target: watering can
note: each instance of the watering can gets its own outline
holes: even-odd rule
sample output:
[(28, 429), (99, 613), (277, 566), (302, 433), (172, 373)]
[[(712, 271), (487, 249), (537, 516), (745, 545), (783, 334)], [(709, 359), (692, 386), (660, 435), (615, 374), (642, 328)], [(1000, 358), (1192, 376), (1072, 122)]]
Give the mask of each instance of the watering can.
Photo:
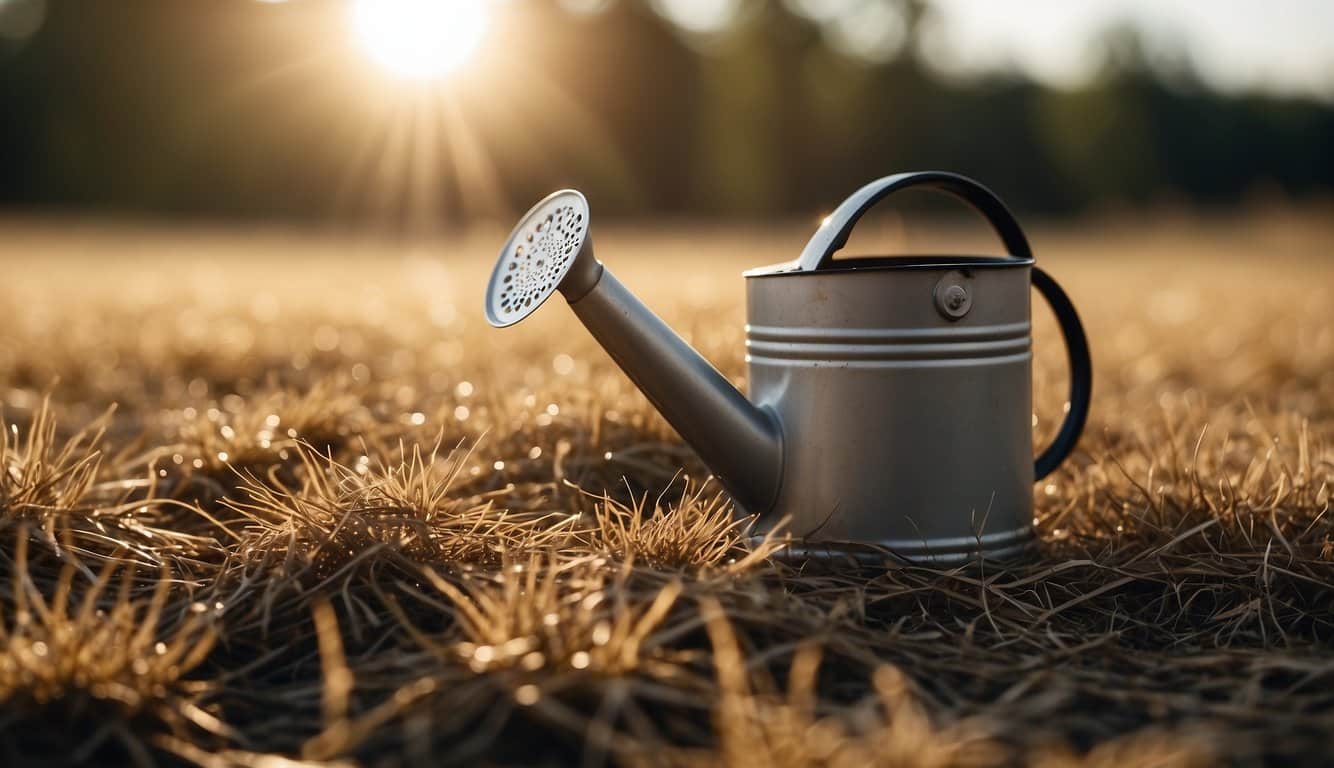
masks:
[[(890, 175), (862, 187), (827, 217), (796, 260), (746, 271), (749, 399), (633, 295), (593, 254), (588, 202), (574, 189), (555, 192), (528, 211), (506, 241), (489, 282), (484, 310), (489, 323), (500, 328), (522, 321), (558, 289), (590, 332), (719, 479), (742, 513), (756, 516), (758, 533), (786, 520), (797, 553), (882, 558), (940, 566), (1020, 556), (1032, 541), (1032, 485), (1055, 469), (1071, 453), (1085, 424), (1092, 390), (1087, 340), (1071, 300), (1049, 275), (1036, 266), (1027, 240), (1011, 213), (989, 189), (970, 179), (943, 171)], [(944, 191), (968, 203), (986, 218), (1006, 249), (1006, 256), (887, 256), (832, 259), (863, 214), (881, 199), (912, 186)], [(1030, 288), (1036, 288), (1053, 310), (1064, 338), (1071, 375), (1065, 419), (1051, 445), (1033, 459), (1032, 430)]]

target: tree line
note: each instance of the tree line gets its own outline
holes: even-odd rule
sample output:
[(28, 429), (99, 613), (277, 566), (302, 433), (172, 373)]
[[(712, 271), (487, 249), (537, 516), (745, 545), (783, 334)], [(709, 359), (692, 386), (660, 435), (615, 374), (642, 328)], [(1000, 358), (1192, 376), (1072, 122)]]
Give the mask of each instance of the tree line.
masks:
[[(1088, 84), (1069, 91), (1049, 88), (1009, 71), (962, 79), (943, 77), (921, 61), (911, 41), (897, 55), (876, 63), (852, 59), (827, 45), (817, 26), (772, 1), (715, 41), (692, 40), (641, 3), (622, 0), (597, 15), (575, 15), (556, 2), (509, 3), (498, 10), (487, 45), (468, 70), (439, 85), (389, 83), (347, 47), (340, 3), (319, 0), (269, 4), (228, 0), (118, 0), (113, 4), (48, 0), (42, 26), (27, 40), (0, 43), (0, 204), (195, 216), (327, 219), (430, 226), (518, 209), (554, 186), (578, 185), (596, 199), (599, 212), (630, 215), (773, 215), (820, 210), (874, 176), (898, 170), (942, 167), (985, 179), (1019, 210), (1069, 215), (1100, 206), (1148, 206), (1167, 200), (1203, 205), (1237, 205), (1258, 191), (1295, 198), (1327, 196), (1334, 187), (1334, 106), (1314, 99), (1211, 91), (1181, 61), (1166, 67), (1146, 54), (1133, 27), (1107, 30), (1103, 68)], [(913, 23), (922, 6), (902, 6)]]

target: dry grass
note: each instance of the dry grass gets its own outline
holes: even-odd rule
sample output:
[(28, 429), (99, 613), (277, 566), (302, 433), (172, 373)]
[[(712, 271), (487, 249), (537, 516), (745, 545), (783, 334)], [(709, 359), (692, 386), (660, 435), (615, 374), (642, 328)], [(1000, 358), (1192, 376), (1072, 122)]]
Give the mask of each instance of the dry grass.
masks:
[[(28, 566), (29, 540), (21, 530), (13, 549), (5, 613), (0, 618), (0, 703), (6, 715), (0, 720), (0, 749), (9, 765), (28, 759), (62, 756), (78, 762), (105, 759), (120, 752), (135, 764), (151, 764), (149, 741), (173, 733), (227, 737), (226, 727), (196, 704), (211, 688), (206, 681), (190, 682), (185, 679), (210, 653), (214, 640), (206, 605), (192, 603), (185, 617), (167, 617), (176, 583), (168, 569), (159, 573), (150, 599), (134, 599), (135, 574), (123, 569), (116, 594), (107, 596), (107, 589), (116, 579), (118, 564), (109, 558), (92, 584), (77, 584), (79, 572), (72, 564), (61, 569), (49, 597), (34, 585)], [(108, 747), (113, 741), (121, 750)]]
[(300, 445), (313, 447), (322, 453), (350, 447), (355, 439), (372, 433), (373, 422), (358, 398), (336, 379), (320, 381), (306, 392), (296, 393), (280, 389), (269, 391), (253, 400), (241, 403), (233, 413), (212, 406), (202, 411), (189, 407), (180, 414), (180, 443), (160, 449), (156, 463), (167, 469), (179, 495), (205, 495), (210, 500), (223, 499), (234, 490), (238, 477), (261, 477), (276, 484), (295, 481), (294, 465), (298, 459)]
[(758, 542), (752, 542), (751, 532), (756, 520), (749, 517), (736, 517), (730, 502), (722, 492), (700, 485), (692, 490), (688, 484), (679, 501), (665, 506), (660, 495), (657, 503), (648, 509), (646, 494), (630, 504), (622, 504), (605, 495), (594, 511), (593, 545), (626, 563), (654, 569), (704, 571), (718, 569), (728, 573), (741, 573), (782, 549), (782, 525), (777, 525)]
[(239, 551), (281, 558), (283, 572), (323, 580), (359, 562), (376, 560), (406, 564), (434, 564), (446, 567), (472, 566), (497, 567), (506, 555), (560, 544), (576, 521), (564, 515), (513, 513), (477, 496), (459, 496), (452, 488), (467, 456), (458, 450), (442, 458), (438, 441), (427, 455), (415, 444), (405, 458), (390, 466), (371, 466), (366, 456), (350, 468), (303, 445), (292, 449), (301, 461), (303, 484), (299, 490), (288, 490), (249, 476), (237, 489), (235, 499), (223, 499), (222, 506), (242, 516), (244, 529), (239, 538)]
[(943, 729), (935, 727), (916, 699), (905, 676), (892, 666), (879, 666), (870, 677), (875, 696), (835, 715), (817, 715), (820, 648), (804, 644), (793, 654), (786, 696), (776, 695), (772, 681), (761, 677), (758, 689), (749, 678), (745, 657), (719, 603), (704, 601), (719, 691), (714, 720), (720, 742), (717, 754), (684, 756), (683, 764), (723, 764), (739, 766), (865, 766), (941, 768), (948, 766), (979, 766), (1000, 764), (1001, 752), (984, 731), (966, 723)]
[[(1096, 354), (1095, 410), (1079, 454), (1035, 489), (1039, 553), (1013, 568), (949, 571), (800, 564), (775, 557), (781, 538), (755, 543), (695, 458), (557, 303), (515, 330), (491, 331), (478, 316), (487, 260), (499, 234), (403, 245), (274, 232), (245, 235), (5, 223), (0, 241), (0, 427), (0, 764), (182, 763), (212, 766), (489, 763), (854, 766), (1322, 764), (1334, 720), (1334, 315), (1331, 217), (1267, 213), (1223, 221), (1167, 220), (1036, 231), (1036, 251), (1081, 307)], [(805, 229), (607, 230), (598, 237), (602, 257), (729, 376), (744, 380), (740, 267), (787, 258), (803, 243)], [(1044, 440), (1059, 417), (1064, 373), (1049, 318), (1038, 312), (1034, 437)], [(950, 227), (931, 231), (958, 247), (991, 249), (983, 233)], [(661, 281), (663, 262), (682, 279)]]

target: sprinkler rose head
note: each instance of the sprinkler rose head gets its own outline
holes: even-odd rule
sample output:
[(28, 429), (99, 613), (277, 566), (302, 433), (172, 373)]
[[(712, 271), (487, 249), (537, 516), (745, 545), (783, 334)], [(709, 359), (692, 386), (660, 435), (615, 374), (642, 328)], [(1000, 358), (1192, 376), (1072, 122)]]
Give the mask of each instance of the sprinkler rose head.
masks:
[(511, 233), (500, 253), (487, 288), (485, 310), (487, 321), (496, 328), (513, 325), (530, 315), (559, 288), (571, 302), (583, 294), (571, 295), (574, 290), (586, 291), (597, 278), (594, 272), (591, 282), (585, 279), (589, 270), (596, 270), (589, 233), (589, 206), (583, 195), (574, 189), (554, 192), (539, 202), (523, 216)]

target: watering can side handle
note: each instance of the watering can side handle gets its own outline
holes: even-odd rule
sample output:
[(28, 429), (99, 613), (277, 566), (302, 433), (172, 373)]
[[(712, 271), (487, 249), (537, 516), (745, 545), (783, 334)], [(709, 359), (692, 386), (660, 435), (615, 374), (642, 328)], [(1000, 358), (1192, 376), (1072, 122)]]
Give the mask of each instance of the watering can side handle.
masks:
[(1034, 266), (1032, 270), (1032, 284), (1044, 298), (1057, 318), (1065, 344), (1070, 373), (1069, 409), (1054, 440), (1036, 459), (1034, 479), (1039, 481), (1056, 469), (1073, 450), (1085, 426), (1091, 401), (1092, 383), (1092, 371), (1089, 347), (1085, 333), (1073, 303), (1056, 281), (1041, 268)]
[(1028, 242), (1017, 222), (1003, 202), (985, 186), (965, 176), (941, 171), (904, 172), (884, 177), (864, 186), (844, 201), (824, 222), (804, 248), (796, 266), (802, 271), (812, 271), (827, 265), (833, 254), (844, 246), (852, 230), (864, 213), (881, 200), (894, 192), (913, 187), (925, 187), (949, 193), (967, 202), (985, 217), (1002, 241), (1009, 255), (1024, 259), (1033, 257)]

